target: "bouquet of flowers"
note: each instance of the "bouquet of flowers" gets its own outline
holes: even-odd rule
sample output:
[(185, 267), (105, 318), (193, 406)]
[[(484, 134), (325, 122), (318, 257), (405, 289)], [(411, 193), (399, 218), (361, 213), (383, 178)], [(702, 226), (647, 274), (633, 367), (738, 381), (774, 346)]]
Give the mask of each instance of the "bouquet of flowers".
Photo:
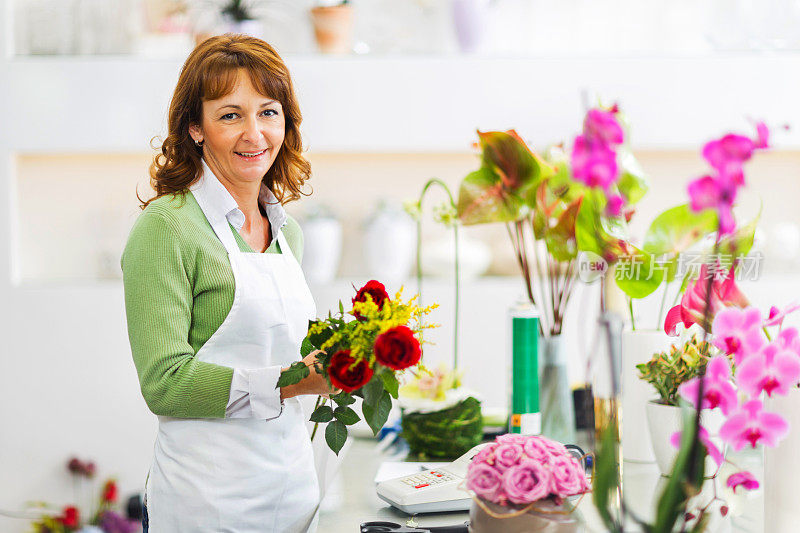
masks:
[[(89, 520), (83, 518), (79, 508), (74, 505), (65, 506), (58, 514), (44, 514), (37, 520), (32, 523), (33, 530), (38, 533), (69, 533), (79, 531), (89, 533), (133, 533), (139, 529), (138, 521), (130, 520), (113, 509), (118, 501), (118, 488), (114, 479), (109, 479), (104, 482), (97, 502)], [(85, 462), (75, 458), (71, 458), (66, 465), (76, 482), (76, 494), (82, 484), (94, 477), (96, 470), (94, 462)], [(46, 504), (39, 504), (40, 507), (46, 507)]]
[[(422, 330), (436, 326), (422, 323), (421, 318), (438, 306), (422, 307), (416, 304), (416, 296), (407, 301), (402, 300), (402, 289), (390, 298), (383, 284), (373, 279), (356, 291), (351, 307), (347, 312), (340, 300), (338, 313), (323, 320), (312, 321), (301, 348), (302, 358), (316, 350), (320, 350), (315, 369), (327, 379), (333, 388), (341, 389), (341, 392), (330, 397), (336, 405), (334, 409), (320, 397), (310, 418), (312, 422), (327, 424), (325, 431), (326, 443), (337, 455), (347, 439), (347, 426), (357, 423), (361, 418), (351, 407), (357, 397), (363, 398), (362, 415), (375, 434), (384, 426), (392, 406), (392, 398), (397, 399), (399, 387), (398, 374), (407, 369), (420, 365)], [(277, 385), (281, 387), (296, 384), (311, 373), (303, 361), (297, 361), (282, 373)]]
[(542, 436), (527, 436), (506, 434), (499, 437), (476, 455), (468, 467), (466, 487), (474, 493), (474, 504), (471, 513), (471, 526), (476, 531), (544, 531), (551, 521), (564, 521), (571, 511), (566, 504), (566, 498), (588, 492), (590, 488), (583, 466), (562, 444)]

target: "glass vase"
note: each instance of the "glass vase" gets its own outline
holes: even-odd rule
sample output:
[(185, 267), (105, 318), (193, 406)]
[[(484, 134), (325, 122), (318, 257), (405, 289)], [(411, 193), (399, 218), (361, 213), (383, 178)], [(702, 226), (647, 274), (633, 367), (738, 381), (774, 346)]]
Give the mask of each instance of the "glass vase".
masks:
[(560, 335), (541, 338), (539, 350), (541, 363), (540, 369), (540, 406), (542, 417), (542, 435), (565, 444), (575, 444), (575, 422), (574, 409), (571, 389), (569, 383), (567, 361), (563, 343)]

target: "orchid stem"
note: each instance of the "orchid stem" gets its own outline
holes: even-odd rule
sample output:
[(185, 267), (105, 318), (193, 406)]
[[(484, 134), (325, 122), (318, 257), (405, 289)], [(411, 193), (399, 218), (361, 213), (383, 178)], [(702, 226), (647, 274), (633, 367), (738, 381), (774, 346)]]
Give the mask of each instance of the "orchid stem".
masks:
[(630, 316), (631, 324), (632, 331), (636, 331), (635, 321), (633, 307), (633, 299), (630, 297), (627, 298), (628, 302), (629, 312)]
[(762, 327), (763, 331), (769, 342), (770, 341), (771, 343), (772, 339), (768, 331), (767, 327)]

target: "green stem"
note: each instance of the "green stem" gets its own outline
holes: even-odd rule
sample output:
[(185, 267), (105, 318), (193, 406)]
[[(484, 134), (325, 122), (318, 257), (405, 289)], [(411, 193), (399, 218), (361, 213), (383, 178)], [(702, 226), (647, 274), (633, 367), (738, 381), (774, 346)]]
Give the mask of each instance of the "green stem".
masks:
[(663, 322), (663, 316), (666, 299), (669, 285), (669, 282), (665, 282), (664, 287), (664, 291), (662, 297), (661, 303), (659, 309), (658, 322), (656, 326), (657, 330), (662, 328)]
[(772, 340), (767, 328), (765, 327), (763, 327), (763, 331), (769, 342), (770, 341), (771, 343), (771, 339)]
[(634, 316), (633, 305), (633, 300), (631, 297), (627, 297), (631, 323), (632, 331), (635, 331), (636, 329)]
[[(326, 400), (321, 397), (323, 396), (318, 396), (316, 402), (314, 411), (316, 411), (320, 406), (325, 404)], [(311, 441), (313, 441), (319, 425), (319, 422), (315, 422), (315, 424), (311, 434)]]

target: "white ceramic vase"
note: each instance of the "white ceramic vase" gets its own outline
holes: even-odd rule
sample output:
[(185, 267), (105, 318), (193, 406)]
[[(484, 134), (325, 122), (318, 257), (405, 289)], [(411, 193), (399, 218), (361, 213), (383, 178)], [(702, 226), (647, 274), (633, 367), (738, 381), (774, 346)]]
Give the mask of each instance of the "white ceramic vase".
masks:
[(330, 283), (335, 278), (339, 265), (342, 247), (342, 227), (340, 222), (334, 218), (321, 217), (309, 219), (303, 222), (302, 226), (304, 238), (304, 249), (302, 265), (308, 283), (318, 285)]
[[(682, 408), (661, 404), (654, 401), (646, 402), (647, 423), (656, 462), (662, 475), (666, 476), (670, 473), (678, 451), (670, 442), (671, 436), (682, 429)], [(708, 432), (712, 442), (724, 453), (722, 441), (718, 437), (720, 428), (725, 419), (719, 410), (703, 410), (701, 416), (701, 423)], [(711, 457), (707, 457), (706, 464), (706, 472), (713, 472), (717, 468)]]
[(765, 491), (764, 498), (764, 532), (795, 531), (800, 520), (800, 507), (797, 501), (797, 481), (800, 476), (800, 457), (797, 452), (800, 441), (800, 389), (792, 388), (788, 396), (776, 396), (766, 401), (766, 410), (778, 413), (788, 421), (790, 428), (789, 435), (774, 448), (765, 448), (763, 487)]
[(622, 409), (622, 452), (624, 461), (651, 463), (655, 461), (649, 433), (641, 430), (646, 423), (645, 405), (655, 397), (655, 392), (650, 384), (640, 379), (636, 365), (649, 361), (654, 354), (668, 350), (673, 340), (662, 331), (654, 330), (639, 330), (635, 331), (623, 331), (622, 338), (621, 397)]
[(383, 205), (370, 219), (366, 226), (364, 238), (364, 255), (370, 271), (370, 275), (387, 283), (395, 283), (400, 284), (408, 279), (415, 259), (416, 229), (414, 221), (400, 208)]

